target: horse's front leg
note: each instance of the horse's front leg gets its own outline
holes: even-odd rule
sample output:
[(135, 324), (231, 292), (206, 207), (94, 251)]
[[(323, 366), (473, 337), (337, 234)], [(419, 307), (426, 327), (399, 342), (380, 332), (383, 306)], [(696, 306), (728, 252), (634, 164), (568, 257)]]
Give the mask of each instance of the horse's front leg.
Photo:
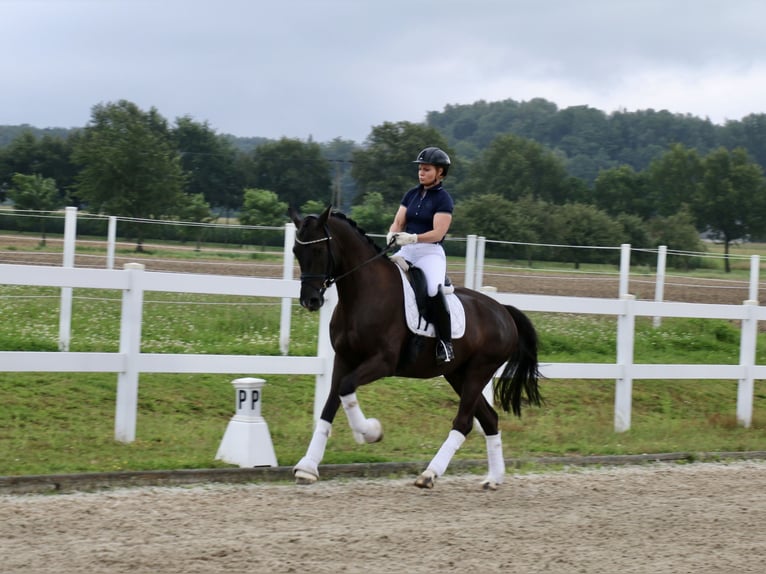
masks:
[(359, 444), (379, 442), (383, 437), (382, 425), (378, 419), (365, 417), (359, 405), (356, 392), (341, 397), (341, 403), (343, 407), (355, 440)]
[(332, 423), (320, 418), (315, 427), (309, 446), (305, 455), (293, 468), (293, 474), (297, 484), (313, 484), (318, 480), (319, 476), (318, 466), (323, 458), (326, 447), (331, 431)]
[(358, 387), (376, 380), (390, 374), (390, 369), (393, 359), (379, 354), (367, 359), (341, 378), (339, 388), (340, 400), (356, 442), (360, 444), (379, 442), (383, 437), (382, 425), (378, 419), (366, 417), (361, 409), (356, 393)]
[(336, 354), (330, 393), (325, 403), (321, 416), (315, 428), (306, 454), (292, 470), (297, 484), (313, 484), (319, 477), (318, 467), (323, 458), (331, 431), (332, 424), (338, 409), (342, 403), (355, 439), (360, 443), (381, 441), (383, 435), (382, 426), (378, 420), (365, 417), (359, 406), (355, 391), (358, 386), (385, 376), (386, 363), (382, 360), (370, 361), (356, 368), (350, 368), (343, 364)]

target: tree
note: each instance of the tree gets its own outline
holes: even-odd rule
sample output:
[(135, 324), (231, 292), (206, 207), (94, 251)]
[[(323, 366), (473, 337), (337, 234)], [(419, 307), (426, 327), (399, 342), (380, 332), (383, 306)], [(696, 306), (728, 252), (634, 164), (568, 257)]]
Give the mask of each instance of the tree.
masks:
[(595, 180), (591, 204), (611, 215), (617, 215), (621, 213), (631, 214), (646, 219), (653, 214), (654, 208), (647, 189), (646, 178), (643, 173), (637, 173), (631, 166), (623, 165), (618, 167), (602, 171)]
[(176, 118), (176, 126), (172, 131), (173, 138), (181, 157), (181, 165), (185, 174), (184, 192), (189, 195), (203, 194), (205, 200), (211, 206), (228, 212), (239, 207), (242, 202), (243, 177), (237, 166), (237, 151), (227, 138), (218, 135), (205, 123), (194, 122), (189, 116)]
[(498, 194), (513, 202), (527, 195), (534, 200), (542, 200), (552, 203), (562, 203), (566, 201), (566, 191), (571, 188), (562, 159), (538, 143), (511, 135), (502, 135), (497, 137), (478, 159), (472, 164), (468, 178), (464, 187), (478, 193), (489, 193)]
[[(358, 193), (355, 201), (361, 203), (365, 194), (373, 192), (379, 193), (386, 204), (397, 205), (406, 191), (417, 184), (417, 167), (412, 163), (423, 148), (431, 146), (439, 147), (447, 153), (455, 165), (455, 158), (449, 147), (445, 138), (436, 129), (409, 122), (387, 123), (374, 127), (367, 139), (365, 148), (354, 152), (352, 174), (358, 185)], [(449, 178), (455, 177), (454, 165), (450, 167)]]
[[(77, 192), (91, 210), (138, 219), (159, 219), (178, 214), (183, 203), (182, 192), (184, 181), (180, 160), (165, 119), (153, 108), (148, 112), (143, 112), (135, 104), (122, 100), (117, 103), (96, 105), (92, 110), (92, 117), (75, 149), (74, 159), (83, 166), (78, 178)], [(140, 226), (135, 226), (137, 241), (136, 251), (143, 251), (143, 236)]]
[(72, 141), (75, 137), (67, 138), (45, 135), (38, 140), (31, 131), (24, 131), (10, 143), (7, 147), (0, 149), (0, 185), (4, 184), (9, 185), (15, 173), (32, 174), (38, 174), (45, 178), (50, 178), (55, 180), (62, 202), (68, 197), (72, 187), (77, 170), (71, 158), (72, 150)]
[(203, 193), (185, 196), (179, 214), (180, 219), (185, 222), (195, 223), (191, 232), (183, 230), (184, 235), (192, 235), (196, 241), (195, 251), (199, 252), (201, 249), (201, 244), (206, 228), (203, 224), (212, 222), (216, 219), (212, 214), (210, 205), (206, 202)]
[(674, 144), (663, 156), (651, 162), (647, 170), (648, 187), (651, 191), (652, 200), (655, 214), (662, 216), (669, 216), (679, 212), (685, 205), (689, 205), (694, 199), (703, 176), (702, 160), (695, 149), (690, 149), (680, 144)]
[[(677, 213), (667, 216), (657, 216), (648, 223), (653, 246), (665, 245), (670, 251), (695, 252), (703, 252), (705, 249), (694, 223), (694, 219), (686, 206)], [(698, 258), (692, 258), (686, 255), (680, 256), (671, 253), (668, 257), (668, 265), (688, 269), (699, 266), (702, 261)]]
[(699, 230), (708, 230), (713, 237), (722, 241), (724, 246), (726, 272), (730, 272), (729, 250), (732, 240), (745, 239), (752, 235), (756, 235), (766, 230), (766, 184), (761, 167), (750, 160), (744, 148), (738, 148), (732, 151), (720, 147), (703, 159), (703, 178), (692, 207)]
[[(64, 201), (59, 195), (55, 180), (51, 178), (43, 178), (40, 174), (28, 175), (16, 173), (12, 179), (12, 184), (8, 193), (14, 204), (14, 209), (22, 210), (51, 211), (63, 206)], [(41, 229), (41, 237), (40, 246), (46, 246), (45, 216), (39, 217)]]
[(375, 192), (365, 194), (364, 202), (356, 205), (351, 208), (350, 217), (357, 223), (359, 227), (370, 233), (385, 234), (390, 227), (396, 208), (395, 206), (389, 206), (384, 203), (382, 194)]
[(303, 142), (297, 139), (283, 138), (276, 142), (266, 143), (254, 149), (245, 168), (245, 181), (248, 188), (267, 189), (275, 193), (281, 201), (294, 206), (299, 206), (311, 199), (325, 201), (329, 204), (332, 200), (331, 164), (323, 157), (321, 147), (315, 142)]
[(598, 246), (611, 247), (622, 243), (625, 236), (623, 226), (606, 213), (591, 205), (574, 203), (555, 207), (553, 215), (553, 226), (556, 243), (573, 247), (571, 248), (561, 248), (558, 256), (559, 260), (564, 261), (568, 260), (573, 262), (575, 269), (579, 269), (581, 262), (607, 262), (612, 259), (611, 254), (603, 250), (588, 250), (577, 248)]
[(498, 194), (484, 194), (472, 196), (456, 205), (451, 232), (456, 235), (467, 235), (472, 234), (485, 237), (488, 241), (485, 248), (487, 256), (527, 260), (530, 265), (532, 260), (537, 254), (534, 246), (530, 244), (539, 242), (543, 232), (547, 227), (544, 213), (550, 210), (550, 206), (542, 202), (536, 202), (527, 197), (515, 202), (509, 200)]
[[(240, 214), (240, 221), (243, 225), (271, 227), (283, 226), (288, 220), (288, 204), (280, 200), (276, 193), (262, 189), (245, 189), (243, 205)], [(255, 240), (260, 239), (261, 243), (265, 244), (270, 233), (266, 230), (254, 230), (251, 234)]]

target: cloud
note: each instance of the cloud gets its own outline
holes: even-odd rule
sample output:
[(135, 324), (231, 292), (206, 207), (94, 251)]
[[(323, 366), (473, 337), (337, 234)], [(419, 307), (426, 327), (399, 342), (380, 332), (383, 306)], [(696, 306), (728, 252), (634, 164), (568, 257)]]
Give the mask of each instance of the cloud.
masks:
[(563, 107), (586, 104), (608, 112), (617, 109), (667, 109), (722, 121), (764, 112), (766, 40), (759, 27), (766, 18), (766, 6), (759, 1), (683, 0), (472, 0), (392, 0), (374, 3), (351, 0), (282, 0), (278, 2), (253, 2), (242, 0), (0, 0), (0, 19), (4, 24), (0, 50), (14, 57), (0, 59), (0, 73), (5, 80), (0, 94), (0, 124), (27, 123), (41, 127), (85, 125), (93, 105), (125, 98), (146, 109), (155, 107), (170, 120), (186, 114), (220, 131), (242, 136), (313, 138), (325, 142), (337, 136), (362, 142), (372, 127), (386, 121), (423, 121), (428, 111), (440, 111), (448, 104), (544, 97)]

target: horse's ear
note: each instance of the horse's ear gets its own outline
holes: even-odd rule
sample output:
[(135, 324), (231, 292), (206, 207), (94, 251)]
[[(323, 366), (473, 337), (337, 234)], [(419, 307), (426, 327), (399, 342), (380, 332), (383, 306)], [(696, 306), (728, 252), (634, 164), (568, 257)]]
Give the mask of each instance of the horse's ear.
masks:
[(297, 228), (300, 228), (302, 221), (301, 216), (297, 209), (294, 208), (292, 204), (288, 207), (288, 214), (291, 219)]
[(332, 209), (332, 205), (330, 204), (322, 213), (319, 217), (319, 221), (320, 225), (324, 226), (326, 224), (329, 217)]

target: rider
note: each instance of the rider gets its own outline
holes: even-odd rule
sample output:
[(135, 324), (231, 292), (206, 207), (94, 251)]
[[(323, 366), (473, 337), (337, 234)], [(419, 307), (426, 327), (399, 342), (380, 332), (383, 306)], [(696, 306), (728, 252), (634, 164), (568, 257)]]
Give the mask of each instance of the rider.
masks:
[(437, 363), (446, 363), (455, 359), (451, 339), (451, 323), (448, 304), (442, 290), (447, 266), (445, 252), (442, 245), (451, 223), (454, 204), (452, 198), (442, 185), (442, 181), (447, 174), (451, 162), (447, 153), (437, 147), (425, 147), (417, 157), (419, 185), (411, 189), (404, 195), (387, 235), (387, 245), (395, 244), (402, 247), (398, 252), (404, 259), (422, 269), (426, 278), (430, 313), (438, 341), (436, 351)]

